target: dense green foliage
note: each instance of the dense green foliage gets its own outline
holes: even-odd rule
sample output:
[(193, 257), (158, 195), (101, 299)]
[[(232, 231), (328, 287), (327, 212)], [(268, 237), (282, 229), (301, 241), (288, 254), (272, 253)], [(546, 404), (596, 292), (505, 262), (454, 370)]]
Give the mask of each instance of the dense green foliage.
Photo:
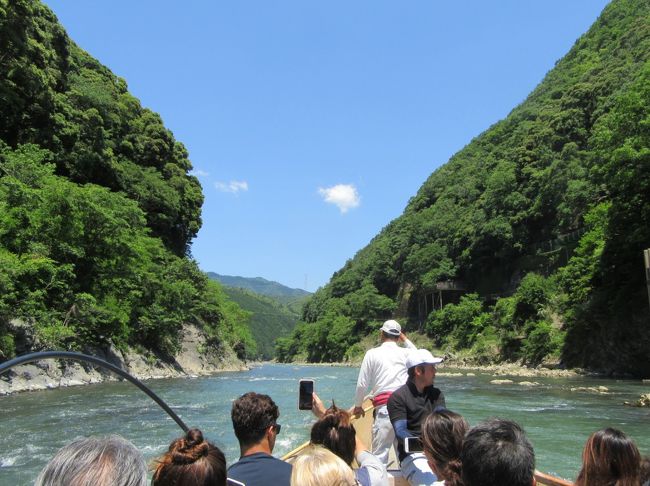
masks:
[(141, 107), (139, 101), (127, 92), (127, 83), (113, 74), (87, 53), (71, 42), (51, 11), (36, 0), (0, 0), (0, 112), (0, 139), (13, 148), (21, 144), (33, 143), (52, 152), (57, 175), (62, 175), (77, 183), (94, 183), (123, 193), (139, 204), (154, 235), (162, 238), (166, 246), (178, 255), (184, 255), (190, 242), (200, 227), (200, 210), (203, 198), (198, 180), (187, 174), (191, 167), (186, 150), (163, 125), (159, 115)]
[(200, 225), (201, 190), (196, 178), (187, 174), (191, 167), (186, 150), (163, 125), (158, 115), (144, 108), (127, 90), (126, 83), (70, 41), (50, 10), (35, 0), (0, 0), (0, 360), (16, 353), (18, 334), (15, 323), (32, 328), (36, 348), (79, 348), (89, 344), (136, 344), (170, 355), (178, 349), (183, 325), (190, 322), (205, 330), (212, 344), (233, 346), (242, 357), (256, 352), (247, 326), (248, 315), (227, 299), (217, 282), (211, 282), (185, 254)]
[[(403, 212), (350, 261), (307, 304), (293, 337), (278, 344), (281, 359), (337, 360), (345, 357), (360, 339), (390, 315), (409, 320), (410, 327), (423, 327), (440, 345), (473, 350), (480, 359), (521, 359), (535, 364), (549, 356), (560, 356), (566, 364), (650, 376), (650, 330), (642, 251), (650, 246), (650, 4), (644, 0), (614, 0), (591, 27), (521, 105), (462, 149), (429, 177)], [(425, 295), (434, 291), (437, 282), (458, 282), (471, 294), (425, 318), (419, 313)]]
[(257, 347), (257, 359), (269, 360), (275, 358), (275, 339), (290, 335), (300, 317), (298, 313), (294, 312), (287, 306), (270, 297), (262, 295), (240, 288), (224, 286), (224, 291), (232, 301), (236, 303), (245, 311), (250, 313), (249, 328)]

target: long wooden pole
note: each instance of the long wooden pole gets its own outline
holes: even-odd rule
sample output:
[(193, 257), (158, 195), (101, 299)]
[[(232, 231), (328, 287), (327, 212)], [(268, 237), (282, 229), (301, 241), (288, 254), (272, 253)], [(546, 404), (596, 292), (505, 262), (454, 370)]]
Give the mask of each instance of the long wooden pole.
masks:
[(643, 250), (643, 258), (645, 261), (645, 278), (646, 284), (648, 288), (648, 305), (650, 305), (650, 248), (646, 249), (648, 250)]

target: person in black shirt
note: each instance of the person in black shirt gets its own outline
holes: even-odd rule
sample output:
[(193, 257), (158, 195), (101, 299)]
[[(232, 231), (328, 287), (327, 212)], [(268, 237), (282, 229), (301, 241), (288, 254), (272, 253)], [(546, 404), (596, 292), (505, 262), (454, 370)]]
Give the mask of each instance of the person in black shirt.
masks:
[(410, 353), (406, 362), (409, 377), (406, 384), (395, 391), (389, 399), (387, 407), (390, 419), (394, 429), (398, 447), (398, 456), (403, 476), (408, 480), (411, 486), (420, 485), (430, 485), (438, 479), (429, 466), (425, 455), (421, 452), (407, 453), (404, 448), (404, 439), (408, 437), (421, 437), (421, 427), (428, 415), (438, 407), (445, 407), (445, 399), (441, 390), (433, 386), (436, 373), (436, 365), (442, 362), (442, 358), (436, 358), (427, 349), (419, 349)]
[(231, 416), (235, 434), (240, 444), (241, 458), (228, 469), (228, 478), (236, 480), (243, 483), (247, 486), (289, 486), (292, 468), (290, 464), (273, 457), (271, 454), (281, 427), (277, 422), (279, 415), (278, 407), (268, 395), (250, 392), (243, 395), (233, 402)]

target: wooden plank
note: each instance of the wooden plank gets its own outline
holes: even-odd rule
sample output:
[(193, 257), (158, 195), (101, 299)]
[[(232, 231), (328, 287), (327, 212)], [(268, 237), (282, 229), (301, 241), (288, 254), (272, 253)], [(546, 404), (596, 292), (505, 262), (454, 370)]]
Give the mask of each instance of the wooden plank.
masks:
[(536, 470), (535, 473), (535, 478), (538, 485), (543, 486), (543, 485), (548, 486), (573, 486), (573, 482), (569, 481), (546, 474)]

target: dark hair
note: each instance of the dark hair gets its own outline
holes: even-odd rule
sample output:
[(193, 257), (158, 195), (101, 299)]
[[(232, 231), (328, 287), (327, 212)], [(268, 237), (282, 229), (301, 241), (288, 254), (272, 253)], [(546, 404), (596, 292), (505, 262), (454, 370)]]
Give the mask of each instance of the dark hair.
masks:
[(384, 339), (396, 341), (399, 340), (400, 335), (396, 335), (390, 334), (384, 331), (381, 331), (382, 335), (382, 336)]
[(535, 460), (533, 448), (526, 437), (522, 428), (516, 422), (500, 419), (491, 419), (470, 429), (466, 434), (460, 456), (462, 467), (462, 481), (467, 486), (473, 486), (477, 485), (486, 486), (508, 485), (513, 486), (531, 486), (534, 478)]
[(640, 482), (642, 486), (650, 484), (650, 456), (642, 456), (640, 463)]
[(155, 469), (152, 480), (152, 486), (226, 486), (226, 461), (223, 452), (217, 447), (204, 439), (202, 432), (195, 428), (189, 430), (184, 437), (174, 440), (170, 445), (167, 453), (155, 462)]
[(418, 368), (422, 371), (424, 368), (425, 367), (421, 364), (410, 367), (410, 368), (407, 369), (407, 372), (409, 379), (413, 380), (415, 377), (415, 373)]
[(279, 414), (279, 410), (275, 403), (268, 395), (249, 392), (236, 399), (233, 403), (231, 415), (234, 431), (237, 438), (242, 446), (247, 446), (258, 443), (264, 436), (267, 428), (276, 423)]
[(433, 461), (437, 476), (445, 481), (446, 486), (462, 486), (460, 456), (464, 437), (469, 427), (467, 421), (459, 414), (446, 410), (432, 412), (426, 419), (422, 428), (422, 438), (425, 452)]
[(312, 444), (321, 445), (333, 452), (342, 459), (350, 466), (354, 459), (356, 439), (356, 432), (350, 421), (350, 414), (345, 410), (339, 409), (334, 403), (317, 422), (312, 426), (310, 439)]
[(640, 482), (640, 463), (641, 459), (639, 451), (634, 442), (621, 431), (613, 428), (605, 428), (591, 434), (584, 447), (582, 459), (583, 464), (575, 483), (578, 486), (588, 485), (593, 486), (607, 485), (626, 486), (638, 486)]

